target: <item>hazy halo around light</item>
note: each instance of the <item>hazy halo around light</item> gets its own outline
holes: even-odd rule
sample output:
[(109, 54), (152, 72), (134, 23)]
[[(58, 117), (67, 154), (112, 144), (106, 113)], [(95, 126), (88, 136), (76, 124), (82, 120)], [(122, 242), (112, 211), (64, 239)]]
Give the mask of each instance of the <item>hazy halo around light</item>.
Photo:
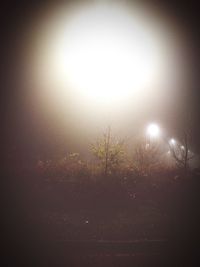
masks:
[[(64, 79), (71, 87), (87, 96), (93, 100), (108, 101), (118, 100), (129, 95), (135, 90), (143, 89), (151, 84), (157, 76), (161, 68), (158, 48), (156, 51), (152, 43), (151, 36), (143, 32), (139, 32), (141, 25), (134, 23), (129, 13), (125, 10), (111, 9), (103, 7), (91, 8), (87, 10), (82, 14), (77, 14), (70, 24), (62, 41), (54, 51), (54, 61), (59, 79)], [(143, 43), (141, 39), (145, 39)]]
[(130, 102), (130, 99), (136, 99), (148, 94), (149, 89), (155, 88), (169, 80), (170, 60), (169, 61), (171, 48), (163, 34), (158, 24), (156, 25), (144, 14), (136, 8), (130, 11), (125, 5), (119, 4), (108, 5), (103, 4), (84, 5), (80, 8), (75, 8), (68, 15), (61, 12), (60, 18), (50, 23), (47, 36), (44, 42), (41, 41), (41, 55), (39, 67), (37, 70), (43, 83), (54, 85), (57, 93), (62, 94), (64, 98), (70, 92), (78, 99), (85, 102), (103, 105), (108, 104), (113, 107), (120, 104), (125, 105)]

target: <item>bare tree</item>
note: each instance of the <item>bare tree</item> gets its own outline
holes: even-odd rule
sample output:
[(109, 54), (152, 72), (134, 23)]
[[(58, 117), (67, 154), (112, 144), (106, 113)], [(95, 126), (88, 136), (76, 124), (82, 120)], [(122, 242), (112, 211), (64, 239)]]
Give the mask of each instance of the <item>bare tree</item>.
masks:
[(108, 130), (104, 133), (102, 138), (98, 139), (93, 145), (92, 143), (92, 152), (103, 167), (104, 172), (105, 176), (112, 172), (123, 162), (124, 158), (125, 151), (124, 150), (124, 142), (125, 141), (114, 138), (111, 134), (111, 127), (108, 127)]
[(168, 143), (170, 151), (172, 156), (175, 161), (176, 165), (180, 168), (183, 168), (187, 173), (187, 171), (189, 168), (189, 162), (194, 158), (194, 154), (189, 150), (189, 144), (191, 137), (191, 132), (189, 131), (184, 131), (180, 142), (172, 143), (169, 141)]
[(158, 169), (162, 164), (162, 158), (163, 154), (160, 147), (158, 143), (149, 144), (144, 140), (140, 140), (135, 146), (133, 158), (133, 166), (134, 170), (138, 172), (139, 174), (144, 175), (150, 174), (152, 171)]

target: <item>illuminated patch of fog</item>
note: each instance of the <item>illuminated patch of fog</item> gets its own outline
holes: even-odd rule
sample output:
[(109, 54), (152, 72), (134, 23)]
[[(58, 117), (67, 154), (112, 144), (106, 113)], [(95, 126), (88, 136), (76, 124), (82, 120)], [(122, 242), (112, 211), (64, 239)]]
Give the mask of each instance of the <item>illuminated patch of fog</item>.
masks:
[(184, 69), (180, 59), (179, 42), (173, 29), (155, 11), (142, 8), (132, 4), (108, 3), (98, 3), (74, 5), (53, 11), (41, 20), (40, 29), (36, 30), (35, 41), (32, 45), (30, 61), (31, 65), (30, 74), (34, 84), (32, 94), (37, 96), (43, 109), (56, 116), (61, 113), (67, 124), (78, 122), (77, 128), (81, 125), (101, 125), (125, 123), (129, 124), (134, 120), (142, 121), (144, 114), (157, 106), (158, 110), (166, 109), (167, 99), (174, 98), (178, 89), (183, 83)]

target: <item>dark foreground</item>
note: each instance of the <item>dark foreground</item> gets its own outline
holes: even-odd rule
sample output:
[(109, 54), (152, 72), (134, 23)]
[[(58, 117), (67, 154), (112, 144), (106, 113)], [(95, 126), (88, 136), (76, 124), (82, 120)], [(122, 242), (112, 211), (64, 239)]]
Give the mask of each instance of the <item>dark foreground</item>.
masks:
[(115, 177), (114, 182), (106, 180), (105, 183), (86, 180), (80, 183), (80, 179), (73, 182), (45, 182), (34, 174), (26, 174), (6, 177), (9, 185), (4, 193), (5, 209), (2, 217), (5, 227), (3, 232), (1, 266), (35, 266), (57, 266), (78, 267), (93, 266), (97, 267), (118, 266), (153, 267), (160, 266), (193, 267), (198, 266), (199, 250), (199, 229), (200, 177), (198, 173), (185, 178), (180, 176), (174, 180), (174, 175), (159, 175), (158, 179), (154, 177), (138, 178), (131, 177), (125, 182)]
[(192, 266), (199, 266), (197, 260), (198, 258), (196, 252), (187, 249), (189, 247), (179, 243), (171, 243), (165, 240), (145, 240), (143, 241), (120, 241), (116, 242), (110, 241), (80, 241), (60, 242), (62, 241), (55, 242), (32, 244), (32, 248), (28, 248), (25, 243), (23, 247), (16, 247), (16, 252), (12, 254), (12, 258), (8, 257), (5, 258), (3, 266), (65, 266), (76, 267), (94, 266), (98, 267), (131, 266), (144, 267), (155, 266)]

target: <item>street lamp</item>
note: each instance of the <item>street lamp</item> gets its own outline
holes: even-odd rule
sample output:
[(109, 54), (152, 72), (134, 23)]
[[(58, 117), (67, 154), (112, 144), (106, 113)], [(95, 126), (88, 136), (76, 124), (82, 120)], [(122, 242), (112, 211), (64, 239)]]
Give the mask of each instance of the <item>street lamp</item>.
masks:
[(170, 139), (169, 143), (171, 143), (169, 144), (173, 146), (177, 143), (176, 142), (173, 138), (171, 139)]
[(147, 128), (147, 135), (149, 138), (149, 142), (151, 145), (151, 140), (157, 138), (160, 134), (160, 129), (158, 125), (153, 123), (151, 124), (149, 124)]
[(147, 128), (147, 133), (150, 137), (154, 138), (158, 137), (160, 133), (160, 129), (157, 124), (150, 124)]

